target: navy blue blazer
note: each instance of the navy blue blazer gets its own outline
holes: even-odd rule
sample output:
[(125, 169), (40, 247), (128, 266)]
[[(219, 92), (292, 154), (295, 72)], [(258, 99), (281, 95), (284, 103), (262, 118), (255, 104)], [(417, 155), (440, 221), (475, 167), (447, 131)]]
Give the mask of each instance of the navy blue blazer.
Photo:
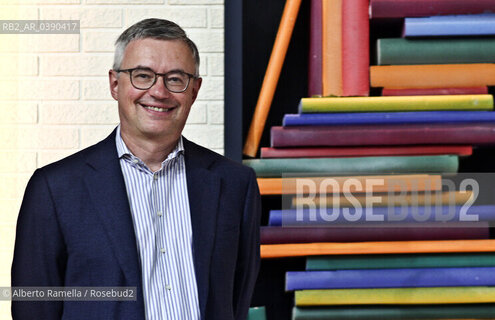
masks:
[[(14, 319), (144, 319), (144, 307), (140, 267), (132, 219), (124, 181), (116, 149), (114, 132), (101, 142), (67, 158), (37, 170), (28, 183), (18, 219), (14, 258), (12, 266), (12, 286), (128, 286), (137, 287), (137, 302), (100, 301), (12, 302), (12, 314)], [(246, 318), (259, 266), (259, 240), (260, 198), (254, 171), (184, 139), (187, 183), (192, 223), (194, 264), (197, 281), (201, 319), (229, 320)]]

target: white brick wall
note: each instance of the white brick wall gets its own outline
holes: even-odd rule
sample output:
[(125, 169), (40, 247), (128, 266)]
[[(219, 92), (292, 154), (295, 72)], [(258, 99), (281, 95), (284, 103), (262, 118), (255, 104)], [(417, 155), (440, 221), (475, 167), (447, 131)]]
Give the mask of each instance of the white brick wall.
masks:
[(211, 6), (209, 9), (209, 24), (211, 28), (224, 28), (224, 10), (223, 6)]
[(79, 44), (79, 35), (75, 34), (52, 34), (54, 35), (41, 34), (37, 35), (29, 34), (16, 35), (12, 34), (2, 34), (0, 37), (0, 53), (35, 53), (39, 54), (49, 52), (54, 52), (58, 53), (67, 52), (78, 52), (80, 47)]
[(207, 5), (222, 4), (225, 2), (222, 0), (169, 0), (170, 5), (171, 4), (190, 5), (194, 4), (195, 5), (201, 4), (202, 5)]
[[(126, 22), (130, 25), (145, 18), (162, 18), (172, 20), (184, 28), (207, 28), (207, 6), (197, 7), (189, 7), (185, 8), (181, 6), (173, 7), (167, 7), (161, 6), (161, 8), (125, 9)], [(211, 32), (211, 30), (204, 30), (207, 32)], [(198, 48), (201, 48), (198, 43)]]
[(5, 102), (0, 103), (0, 124), (36, 124), (37, 120), (38, 107), (36, 103), (32, 102), (9, 102), (5, 101)]
[(82, 124), (113, 124), (118, 123), (119, 119), (118, 118), (117, 106), (113, 101), (90, 102), (84, 102), (79, 101), (75, 102), (66, 102), (62, 103), (58, 102), (48, 103), (44, 103), (40, 104), (39, 121), (42, 124), (61, 124), (65, 125)]
[(112, 100), (109, 89), (109, 81), (108, 77), (99, 77), (80, 81), (82, 82), (82, 100)]
[[(10, 283), (9, 274), (17, 214), (27, 181), (35, 169), (69, 155), (100, 140), (109, 134), (118, 122), (117, 104), (109, 94), (107, 74), (112, 65), (114, 41), (125, 28), (142, 19), (153, 17), (170, 19), (182, 26), (199, 47), (201, 59), (200, 73), (203, 78), (203, 85), (197, 100), (191, 111), (184, 133), (190, 139), (223, 154), (224, 22), (224, 0), (1, 0), (0, 5), (0, 20), (55, 19), (71, 19), (80, 20), (81, 28), (80, 34), (24, 34), (20, 35), (0, 34), (0, 70), (12, 79), (0, 78), (0, 180), (0, 286), (6, 286)], [(10, 319), (9, 303), (0, 303), (0, 320)]]
[(188, 33), (189, 37), (195, 42), (201, 52), (208, 52), (206, 53), (215, 52), (220, 53), (224, 51), (224, 34), (223, 30), (215, 29), (207, 30), (203, 29), (201, 30), (195, 30)]
[(212, 76), (219, 76), (223, 77), (224, 75), (224, 55), (219, 53), (217, 54), (212, 54), (208, 55), (207, 60), (208, 58), (208, 74)]
[(27, 76), (38, 76), (38, 58), (36, 55), (16, 54), (0, 54), (0, 69), (4, 78), (6, 75)]
[(187, 120), (187, 124), (207, 124), (207, 108), (208, 108), (207, 104), (201, 101), (194, 103), (189, 116)]
[(32, 77), (18, 77), (17, 79), (7, 80), (0, 80), (0, 97), (4, 100), (30, 100), (30, 102), (34, 101), (53, 100), (79, 100), (79, 81), (73, 78), (67, 79)]
[(82, 50), (85, 52), (104, 52), (113, 53), (114, 49), (114, 41), (119, 37), (120, 32), (110, 31), (89, 31), (89, 30), (83, 33), (82, 40)]
[(103, 74), (107, 74), (109, 68), (112, 64), (113, 58), (111, 54), (94, 54), (85, 53), (81, 54), (51, 54), (40, 57), (40, 76), (98, 76)]
[(95, 6), (84, 5), (80, 6), (60, 6), (55, 7), (51, 6), (44, 6), (40, 7), (40, 19), (53, 20), (59, 19), (74, 20), (80, 20), (80, 24), (81, 28), (86, 28), (90, 29), (97, 28), (121, 28), (123, 23), (121, 6)]
[(36, 167), (37, 153), (33, 151), (29, 152), (27, 151), (22, 153), (15, 151), (3, 151), (2, 154), (2, 165), (0, 168), (0, 173), (9, 174), (13, 172), (22, 173), (31, 173)]
[[(2, 5), (2, 10), (0, 10), (0, 20), (19, 19), (24, 19), (29, 20), (38, 18), (38, 9), (35, 7), (27, 7), (23, 6), (13, 5), (13, 3), (8, 3), (8, 2)], [(18, 1), (9, 1), (11, 2), (18, 3)]]
[(223, 77), (210, 77), (207, 81), (203, 81), (202, 86), (198, 95), (198, 100), (209, 100), (207, 101), (216, 100), (223, 100), (224, 86)]
[(191, 124), (184, 128), (184, 134), (187, 138), (200, 144), (208, 148), (213, 149), (218, 149), (223, 147), (223, 138), (224, 134), (223, 129), (223, 125), (203, 125)]
[(208, 123), (215, 124), (224, 124), (224, 106), (223, 102), (210, 102), (208, 105)]
[[(9, 212), (14, 212), (19, 210), (21, 200), (19, 199), (1, 199), (0, 202), (0, 207), (4, 210), (5, 210)], [(9, 215), (4, 214), (0, 215), (0, 224), (8, 224), (15, 225), (17, 216), (12, 214), (13, 215)], [(0, 268), (7, 267), (3, 264), (5, 263), (0, 263)], [(10, 247), (9, 250), (11, 249)]]
[[(18, 199), (19, 195), (23, 195), (25, 187), (32, 172), (28, 173), (0, 173), (0, 178), (2, 182), (0, 185), (0, 200), (9, 200)], [(4, 165), (2, 159), (2, 167)], [(33, 167), (31, 171), (35, 171)], [(2, 216), (4, 216), (4, 212), (2, 212)]]

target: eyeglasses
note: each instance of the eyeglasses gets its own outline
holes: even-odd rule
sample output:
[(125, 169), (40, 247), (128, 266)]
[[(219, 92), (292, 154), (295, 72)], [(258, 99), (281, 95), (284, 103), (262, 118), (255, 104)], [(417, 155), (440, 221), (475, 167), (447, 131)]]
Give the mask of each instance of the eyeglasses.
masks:
[(163, 77), (165, 86), (168, 90), (174, 93), (180, 93), (185, 91), (188, 87), (191, 78), (196, 78), (196, 76), (185, 72), (179, 71), (171, 71), (163, 74), (154, 72), (154, 71), (148, 68), (132, 68), (130, 69), (124, 69), (114, 70), (117, 72), (128, 72), (130, 77), (131, 83), (134, 88), (141, 90), (146, 90), (151, 88), (156, 82), (158, 77), (161, 76)]

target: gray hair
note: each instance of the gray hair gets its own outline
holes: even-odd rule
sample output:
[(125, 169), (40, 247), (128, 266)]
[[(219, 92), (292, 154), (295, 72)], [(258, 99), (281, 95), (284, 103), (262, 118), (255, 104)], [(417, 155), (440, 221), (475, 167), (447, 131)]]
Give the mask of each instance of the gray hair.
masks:
[(149, 38), (161, 40), (179, 40), (185, 43), (191, 50), (195, 63), (195, 76), (199, 76), (199, 69), (200, 59), (198, 50), (193, 41), (188, 38), (184, 30), (177, 24), (171, 21), (163, 19), (150, 18), (141, 21), (133, 25), (124, 31), (115, 42), (115, 51), (113, 67), (114, 71), (120, 68), (123, 58), (125, 49), (129, 43), (133, 40)]

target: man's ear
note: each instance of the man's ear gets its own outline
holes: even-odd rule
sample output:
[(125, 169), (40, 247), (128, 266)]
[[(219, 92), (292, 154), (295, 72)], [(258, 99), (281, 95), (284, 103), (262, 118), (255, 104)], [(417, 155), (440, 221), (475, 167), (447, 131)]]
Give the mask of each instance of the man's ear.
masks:
[(118, 74), (117, 72), (113, 70), (109, 70), (109, 82), (110, 92), (112, 96), (115, 100), (118, 100)]
[(199, 92), (199, 90), (201, 86), (202, 82), (202, 78), (198, 77), (199, 78), (194, 79), (193, 83), (192, 92), (192, 101), (193, 103), (196, 99)]

